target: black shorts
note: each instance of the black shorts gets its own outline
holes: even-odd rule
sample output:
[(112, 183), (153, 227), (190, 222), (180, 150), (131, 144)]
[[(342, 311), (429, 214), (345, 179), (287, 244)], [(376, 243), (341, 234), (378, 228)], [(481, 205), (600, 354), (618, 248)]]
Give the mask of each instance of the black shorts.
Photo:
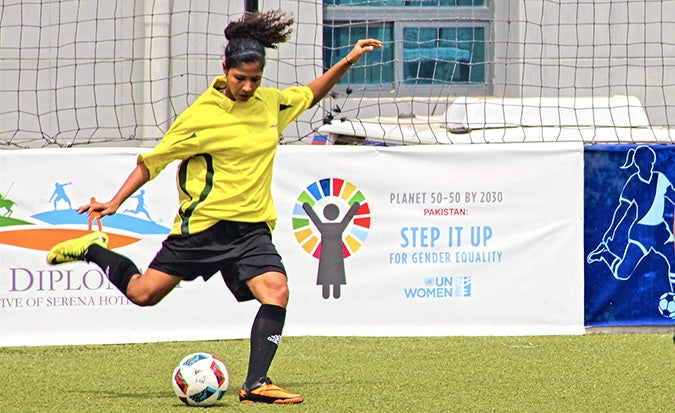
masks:
[(266, 223), (246, 223), (226, 221), (220, 221), (209, 229), (195, 234), (171, 235), (163, 242), (162, 247), (148, 267), (182, 278), (188, 282), (202, 276), (206, 281), (219, 270), (227, 285), (238, 301), (246, 301), (255, 298), (245, 283), (250, 279), (269, 271), (274, 271), (286, 274), (281, 258), (272, 242), (270, 229)]

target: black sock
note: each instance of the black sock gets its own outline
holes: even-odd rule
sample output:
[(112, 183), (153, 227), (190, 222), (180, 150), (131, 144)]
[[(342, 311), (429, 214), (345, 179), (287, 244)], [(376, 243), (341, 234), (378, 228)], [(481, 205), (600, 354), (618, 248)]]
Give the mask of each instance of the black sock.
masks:
[(245, 383), (249, 388), (253, 385), (260, 379), (266, 376), (277, 349), (280, 342), (286, 315), (286, 309), (275, 305), (263, 304), (260, 308), (254, 320), (251, 332), (249, 367), (247, 377)]
[(127, 288), (130, 280), (133, 275), (141, 273), (135, 265), (130, 259), (126, 257), (95, 244), (90, 246), (84, 256), (86, 261), (96, 263), (104, 272), (112, 283), (126, 296)]

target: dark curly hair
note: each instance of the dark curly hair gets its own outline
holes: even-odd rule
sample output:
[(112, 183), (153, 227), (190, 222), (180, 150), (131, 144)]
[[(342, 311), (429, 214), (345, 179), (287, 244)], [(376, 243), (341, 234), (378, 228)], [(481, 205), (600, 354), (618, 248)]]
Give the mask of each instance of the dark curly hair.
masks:
[(285, 42), (292, 32), (291, 26), (294, 21), (292, 17), (288, 17), (282, 10), (273, 10), (266, 12), (258, 12), (246, 14), (236, 21), (229, 23), (224, 31), (228, 43), (225, 49), (225, 61), (228, 68), (233, 68), (245, 63), (260, 63), (263, 68), (265, 64), (265, 48), (276, 48), (278, 43)]

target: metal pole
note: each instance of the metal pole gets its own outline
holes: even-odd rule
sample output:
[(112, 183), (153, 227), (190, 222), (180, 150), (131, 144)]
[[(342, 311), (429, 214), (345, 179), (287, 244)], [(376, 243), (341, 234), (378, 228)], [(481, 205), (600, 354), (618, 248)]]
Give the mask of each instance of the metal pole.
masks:
[(259, 4), (258, 0), (245, 0), (245, 12), (249, 13), (253, 13), (258, 11), (259, 9)]
[(170, 125), (169, 91), (170, 87), (170, 45), (171, 31), (170, 20), (172, 0), (145, 0), (144, 5), (144, 29), (145, 33), (144, 48), (144, 73), (143, 92), (144, 96), (142, 136), (143, 144), (149, 146), (156, 145), (153, 141), (161, 138)]

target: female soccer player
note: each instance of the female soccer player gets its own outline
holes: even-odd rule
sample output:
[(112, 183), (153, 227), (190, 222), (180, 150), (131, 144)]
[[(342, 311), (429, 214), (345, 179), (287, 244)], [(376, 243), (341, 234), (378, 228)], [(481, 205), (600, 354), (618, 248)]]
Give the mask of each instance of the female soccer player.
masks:
[(360, 39), (347, 56), (306, 86), (291, 87), (284, 90), (260, 87), (265, 63), (265, 50), (287, 40), (293, 20), (279, 10), (246, 15), (226, 26), (225, 35), (228, 41), (222, 66), (223, 72), (199, 98), (179, 116), (163, 138), (151, 152), (139, 155), (136, 167), (109, 202), (90, 202), (78, 208), (78, 212), (102, 216), (114, 214), (120, 205), (174, 160), (180, 160), (177, 177), (180, 206), (172, 230), (146, 271), (142, 274), (130, 259), (107, 249), (108, 237), (104, 232), (96, 232), (55, 245), (46, 257), (50, 265), (79, 260), (95, 263), (107, 273), (111, 282), (135, 304), (145, 306), (155, 305), (182, 281), (193, 280), (201, 276), (206, 280), (219, 271), (238, 302), (255, 299), (262, 304), (252, 324), (248, 373), (239, 395), (240, 401), (283, 404), (303, 402), (302, 395), (288, 391), (272, 383), (267, 374), (281, 337), (289, 294), (285, 269), (270, 236), (276, 219), (271, 193), (273, 162), (279, 137), (284, 128), (308, 108), (320, 101), (363, 54), (383, 46), (377, 39)]

